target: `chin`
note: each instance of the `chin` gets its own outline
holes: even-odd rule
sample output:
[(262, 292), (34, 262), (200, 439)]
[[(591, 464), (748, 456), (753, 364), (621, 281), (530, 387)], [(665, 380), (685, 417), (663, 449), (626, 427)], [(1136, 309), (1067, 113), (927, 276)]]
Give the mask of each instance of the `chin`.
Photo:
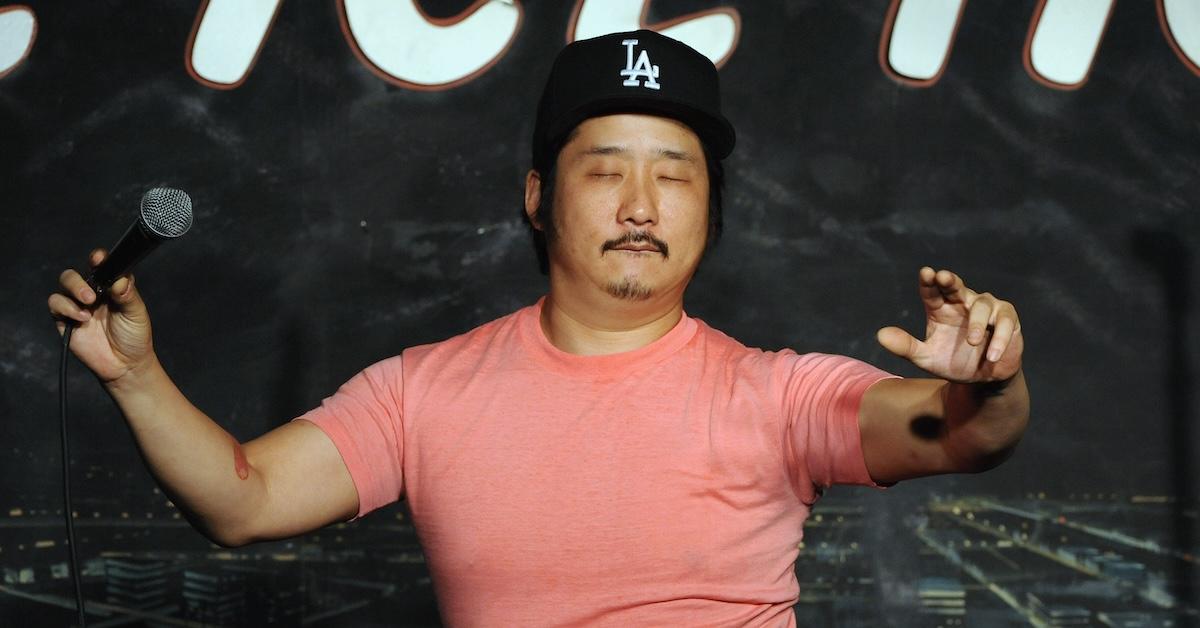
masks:
[(653, 287), (641, 281), (636, 276), (627, 276), (619, 280), (608, 283), (605, 288), (610, 295), (619, 299), (633, 301), (644, 301), (653, 297), (655, 292)]

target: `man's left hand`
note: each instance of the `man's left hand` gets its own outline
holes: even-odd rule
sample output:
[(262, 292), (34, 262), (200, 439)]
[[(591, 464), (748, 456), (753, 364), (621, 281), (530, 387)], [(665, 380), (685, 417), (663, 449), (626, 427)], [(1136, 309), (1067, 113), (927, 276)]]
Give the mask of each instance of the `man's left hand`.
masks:
[(935, 271), (928, 266), (919, 271), (919, 292), (926, 310), (927, 324), (926, 338), (922, 342), (897, 326), (880, 329), (876, 337), (883, 347), (939, 378), (958, 383), (978, 383), (1009, 380), (1020, 371), (1023, 349), (1023, 339), (1017, 314), (1013, 305), (988, 293), (978, 293), (967, 287), (959, 276), (948, 270)]

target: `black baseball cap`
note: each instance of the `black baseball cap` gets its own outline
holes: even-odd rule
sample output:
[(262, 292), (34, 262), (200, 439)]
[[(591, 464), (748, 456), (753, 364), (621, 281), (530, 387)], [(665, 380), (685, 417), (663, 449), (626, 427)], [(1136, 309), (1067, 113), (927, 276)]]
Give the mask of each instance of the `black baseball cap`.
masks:
[(573, 129), (587, 118), (614, 113), (648, 113), (676, 119), (688, 125), (703, 141), (712, 158), (723, 159), (731, 153), (736, 139), (734, 128), (721, 112), (718, 70), (708, 58), (682, 42), (650, 30), (639, 30), (605, 35), (568, 44), (556, 57), (539, 103), (532, 144), (533, 168), (545, 173)]

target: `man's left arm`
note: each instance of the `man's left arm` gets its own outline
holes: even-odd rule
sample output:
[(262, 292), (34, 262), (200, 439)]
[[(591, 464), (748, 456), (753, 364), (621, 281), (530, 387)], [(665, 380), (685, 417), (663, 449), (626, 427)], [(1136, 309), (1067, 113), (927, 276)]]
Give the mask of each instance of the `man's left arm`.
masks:
[(919, 290), (927, 315), (926, 339), (921, 341), (895, 326), (878, 331), (878, 341), (888, 350), (930, 373), (935, 379), (885, 379), (871, 386), (863, 397), (858, 416), (866, 465), (873, 480), (882, 485), (933, 474), (979, 472), (996, 466), (1011, 454), (1028, 424), (1029, 399), (1021, 364), (1024, 345), (1016, 310), (1009, 302), (969, 289), (955, 273), (925, 267), (919, 272)]

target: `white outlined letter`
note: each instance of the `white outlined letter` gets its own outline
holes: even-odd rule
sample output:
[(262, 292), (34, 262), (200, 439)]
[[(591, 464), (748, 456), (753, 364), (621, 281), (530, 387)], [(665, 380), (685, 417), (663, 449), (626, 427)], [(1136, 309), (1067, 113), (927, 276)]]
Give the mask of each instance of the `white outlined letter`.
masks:
[(232, 89), (241, 85), (249, 74), (265, 42), (282, 0), (206, 0), (197, 15), (185, 52), (185, 61), (189, 74), (200, 83), (216, 89)]
[(693, 13), (657, 24), (647, 24), (645, 20), (651, 0), (577, 0), (567, 32), (567, 41), (571, 42), (617, 32), (641, 29), (650, 29), (683, 42), (706, 56), (719, 67), (731, 56), (736, 47), (740, 34), (740, 16), (735, 9), (724, 7)]
[(1158, 0), (1158, 12), (1163, 33), (1175, 53), (1189, 70), (1200, 77), (1200, 0)]
[(965, 0), (893, 0), (886, 19), (879, 52), (880, 67), (895, 80), (915, 86), (928, 87), (936, 83), (945, 70), (965, 5)]
[(360, 60), (377, 75), (391, 83), (418, 90), (440, 90), (452, 88), (475, 78), (486, 71), (502, 57), (516, 36), (523, 18), (522, 6), (514, 0), (479, 0), (460, 14), (450, 19), (435, 19), (425, 14), (413, 0), (339, 0), (339, 15), (346, 38)]
[(1027, 37), (1023, 59), (1027, 70), (1034, 79), (1047, 86), (1059, 89), (1077, 89), (1086, 82), (1113, 8), (1114, 0), (1040, 0)]
[(17, 68), (29, 54), (32, 49), (37, 33), (37, 21), (33, 10), (24, 5), (0, 7), (0, 78), (4, 77)]

